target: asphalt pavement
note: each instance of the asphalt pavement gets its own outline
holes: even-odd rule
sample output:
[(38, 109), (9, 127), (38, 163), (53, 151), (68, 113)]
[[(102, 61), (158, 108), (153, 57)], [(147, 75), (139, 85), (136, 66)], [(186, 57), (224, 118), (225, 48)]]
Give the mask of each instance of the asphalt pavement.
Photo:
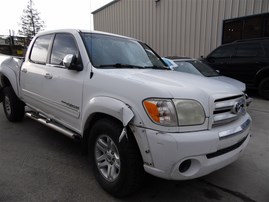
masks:
[(81, 150), (81, 145), (59, 133), (26, 117), (22, 123), (11, 123), (6, 120), (1, 105), (0, 114), (0, 202), (47, 201), (161, 201), (193, 201), (240, 202), (244, 201), (249, 202), (269, 202), (269, 102), (255, 97), (254, 100), (248, 111), (253, 119), (252, 136), (251, 140), (243, 156), (238, 160), (232, 164), (222, 169), (202, 178), (186, 181), (168, 181), (153, 177), (148, 177), (142, 186), (140, 191), (132, 196), (122, 199), (117, 199), (112, 197), (100, 188), (94, 177), (86, 155), (82, 155)]

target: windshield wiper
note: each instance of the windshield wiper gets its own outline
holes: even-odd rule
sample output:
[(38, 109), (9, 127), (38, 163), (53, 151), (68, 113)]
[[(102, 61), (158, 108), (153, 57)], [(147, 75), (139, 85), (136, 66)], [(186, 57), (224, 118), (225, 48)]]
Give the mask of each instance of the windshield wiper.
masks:
[(114, 63), (116, 64), (107, 64), (96, 66), (100, 68), (107, 67), (123, 68), (135, 68), (144, 69), (144, 67), (143, 66), (139, 66), (128, 64)]
[(169, 67), (165, 66), (145, 66), (144, 68), (158, 69), (167, 70), (171, 70)]

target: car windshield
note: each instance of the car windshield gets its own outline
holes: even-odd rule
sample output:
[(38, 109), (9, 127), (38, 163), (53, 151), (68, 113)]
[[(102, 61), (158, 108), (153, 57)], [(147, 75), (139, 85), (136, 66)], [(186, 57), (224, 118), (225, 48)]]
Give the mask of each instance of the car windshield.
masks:
[(151, 49), (145, 44), (131, 39), (114, 36), (110, 36), (102, 34), (86, 33), (81, 34), (85, 45), (92, 64), (94, 66), (97, 68), (142, 68), (165, 69), (169, 69), (161, 59), (160, 57), (156, 55), (152, 49)]
[(176, 71), (177, 71), (194, 74), (197, 75), (209, 77), (219, 76), (219, 73), (213, 69), (209, 66), (198, 60), (190, 60), (188, 61), (175, 61), (175, 62), (178, 66), (173, 69)]

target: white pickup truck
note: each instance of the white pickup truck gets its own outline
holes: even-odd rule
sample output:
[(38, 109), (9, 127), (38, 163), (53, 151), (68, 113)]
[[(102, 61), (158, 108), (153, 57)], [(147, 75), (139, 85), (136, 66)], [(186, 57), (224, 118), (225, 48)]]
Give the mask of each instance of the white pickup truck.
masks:
[(119, 197), (129, 194), (136, 190), (143, 179), (144, 171), (158, 177), (174, 180), (184, 180), (196, 178), (205, 175), (223, 167), (235, 161), (246, 147), (250, 138), (251, 119), (246, 110), (246, 98), (243, 92), (231, 85), (202, 77), (169, 70), (159, 56), (148, 46), (143, 42), (130, 38), (106, 33), (75, 30), (57, 30), (38, 34), (32, 41), (24, 59), (20, 59), (7, 56), (0, 56), (0, 96), (7, 119), (12, 122), (21, 121), (25, 115), (72, 138), (80, 140), (88, 152), (97, 181), (107, 192)]

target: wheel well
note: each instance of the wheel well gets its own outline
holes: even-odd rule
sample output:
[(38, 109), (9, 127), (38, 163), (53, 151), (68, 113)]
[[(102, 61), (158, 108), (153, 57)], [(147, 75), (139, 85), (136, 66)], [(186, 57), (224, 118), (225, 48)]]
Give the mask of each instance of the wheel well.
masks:
[[(120, 124), (122, 124), (122, 122), (118, 119), (114, 117), (107, 114), (101, 113), (96, 113), (92, 115), (87, 119), (84, 129), (82, 143), (82, 150), (84, 154), (86, 154), (88, 150), (88, 140), (90, 135), (90, 131), (95, 122), (96, 122), (101, 119), (107, 118), (112, 119), (119, 123)], [(135, 137), (134, 136), (132, 131), (128, 125), (127, 126), (127, 134), (129, 134), (132, 136), (127, 138), (134, 138), (134, 140), (136, 144), (138, 150), (139, 150), (139, 146), (138, 145)], [(142, 159), (142, 156), (141, 157)]]
[(7, 86), (11, 86), (11, 84), (7, 77), (3, 75), (1, 77), (1, 88), (3, 88)]
[(3, 100), (3, 91), (4, 87), (11, 86), (11, 84), (7, 77), (6, 77), (3, 75), (1, 75), (0, 82), (0, 104)]
[(109, 118), (114, 120), (120, 123), (121, 123), (121, 121), (112, 116), (108, 115), (109, 114), (99, 113), (94, 113), (96, 114), (92, 114), (87, 120), (84, 128), (83, 137), (83, 142), (82, 140), (83, 148), (82, 146), (83, 150), (83, 153), (87, 154), (88, 144), (88, 140), (90, 133), (90, 131), (95, 122), (96, 122), (101, 119), (105, 118)]
[(256, 79), (257, 83), (256, 83), (258, 87), (259, 85), (263, 79), (268, 78), (269, 78), (269, 67), (265, 68), (267, 69), (264, 69), (258, 73), (257, 77), (257, 81)]
[(269, 78), (269, 73), (264, 75), (262, 75), (264, 76), (260, 78), (258, 84), (260, 84), (265, 78)]

